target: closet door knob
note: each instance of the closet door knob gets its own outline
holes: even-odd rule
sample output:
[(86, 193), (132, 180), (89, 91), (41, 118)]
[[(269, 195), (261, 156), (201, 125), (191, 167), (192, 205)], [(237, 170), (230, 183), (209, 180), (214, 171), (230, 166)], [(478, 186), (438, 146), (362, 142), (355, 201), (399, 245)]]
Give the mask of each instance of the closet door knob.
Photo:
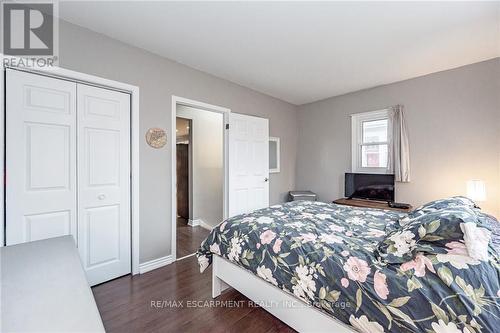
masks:
[(96, 197), (100, 200), (104, 200), (106, 197), (106, 195), (104, 194), (100, 194)]

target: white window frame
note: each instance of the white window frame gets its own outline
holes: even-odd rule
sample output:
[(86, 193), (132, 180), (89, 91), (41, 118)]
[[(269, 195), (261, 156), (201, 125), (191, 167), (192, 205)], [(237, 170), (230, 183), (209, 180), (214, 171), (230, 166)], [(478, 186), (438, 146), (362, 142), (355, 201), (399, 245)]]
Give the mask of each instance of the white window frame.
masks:
[[(353, 114), (351, 115), (352, 135), (351, 145), (352, 167), (352, 172), (357, 173), (389, 174), (393, 172), (392, 143), (392, 124), (391, 109), (384, 109), (375, 111)], [(384, 120), (388, 119), (388, 135), (387, 142), (381, 142), (373, 143), (373, 145), (386, 144), (388, 145), (388, 166), (384, 168), (374, 167), (362, 167), (362, 158), (361, 154), (363, 145), (363, 123), (369, 121)]]

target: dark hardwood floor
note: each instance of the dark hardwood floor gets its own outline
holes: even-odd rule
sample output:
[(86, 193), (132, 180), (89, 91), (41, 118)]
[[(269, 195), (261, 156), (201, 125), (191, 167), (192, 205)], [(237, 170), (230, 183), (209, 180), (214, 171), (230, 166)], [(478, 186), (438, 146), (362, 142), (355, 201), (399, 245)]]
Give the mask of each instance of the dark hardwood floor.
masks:
[(208, 230), (199, 226), (192, 227), (187, 224), (187, 220), (178, 216), (177, 221), (177, 245), (176, 243), (177, 258), (181, 258), (190, 254), (195, 253), (204, 239), (208, 236), (209, 232)]
[(226, 302), (227, 306), (194, 306), (196, 301), (212, 301), (211, 294), (211, 267), (200, 275), (196, 257), (189, 257), (159, 269), (140, 275), (133, 276), (128, 275), (97, 286), (92, 288), (105, 328), (107, 332), (250, 332), (254, 333), (267, 332), (294, 332), (292, 329), (260, 307), (251, 306), (247, 298), (232, 288), (228, 290), (215, 300), (220, 301), (243, 301), (235, 302), (239, 307), (228, 306), (231, 302)]

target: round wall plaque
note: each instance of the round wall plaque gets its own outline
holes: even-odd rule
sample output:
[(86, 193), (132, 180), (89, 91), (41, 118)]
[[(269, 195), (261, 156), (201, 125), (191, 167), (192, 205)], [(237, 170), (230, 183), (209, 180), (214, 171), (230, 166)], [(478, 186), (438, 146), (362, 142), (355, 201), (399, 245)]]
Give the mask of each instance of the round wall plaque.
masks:
[(164, 147), (167, 142), (167, 138), (165, 130), (164, 130), (160, 128), (151, 128), (147, 131), (146, 136), (146, 140), (149, 145), (154, 148), (158, 149)]

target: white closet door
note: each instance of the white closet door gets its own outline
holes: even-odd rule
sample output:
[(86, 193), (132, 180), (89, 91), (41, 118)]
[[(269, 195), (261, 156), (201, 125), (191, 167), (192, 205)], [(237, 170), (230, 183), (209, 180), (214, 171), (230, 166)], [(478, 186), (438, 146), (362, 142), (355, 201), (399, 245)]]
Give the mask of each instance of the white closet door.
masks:
[(264, 208), (269, 206), (269, 130), (268, 119), (233, 113), (229, 116), (230, 121), (229, 134), (229, 217), (244, 213), (250, 212), (256, 209)]
[(32, 241), (71, 234), (76, 238), (77, 231), (76, 190), (76, 83), (13, 70), (7, 70), (6, 75), (6, 241), (8, 245)]
[(130, 199), (130, 96), (125, 93), (79, 84), (77, 88), (78, 130), (78, 207), (79, 214), (78, 233), (78, 245), (83, 264), (89, 283), (94, 285), (131, 272), (131, 232)]

